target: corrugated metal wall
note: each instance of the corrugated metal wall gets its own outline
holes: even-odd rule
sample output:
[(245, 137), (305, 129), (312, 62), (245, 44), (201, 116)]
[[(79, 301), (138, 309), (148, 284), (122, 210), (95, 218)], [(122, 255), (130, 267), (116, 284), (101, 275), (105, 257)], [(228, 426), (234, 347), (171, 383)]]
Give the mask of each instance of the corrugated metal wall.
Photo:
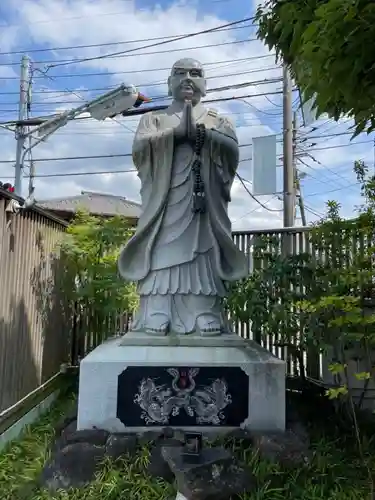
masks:
[(67, 359), (69, 351), (69, 341), (70, 329), (65, 318), (57, 283), (59, 268), (57, 245), (65, 230), (65, 225), (41, 211), (29, 210), (12, 215), (5, 210), (12, 200), (0, 192), (0, 411), (14, 404), (58, 371), (61, 363)]

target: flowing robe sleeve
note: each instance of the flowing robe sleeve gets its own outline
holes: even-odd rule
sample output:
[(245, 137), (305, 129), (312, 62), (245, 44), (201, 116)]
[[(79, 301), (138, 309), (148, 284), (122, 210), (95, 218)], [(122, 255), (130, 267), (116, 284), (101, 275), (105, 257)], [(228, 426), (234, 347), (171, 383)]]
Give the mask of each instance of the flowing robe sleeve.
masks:
[(230, 192), (239, 163), (239, 152), (237, 136), (232, 122), (225, 117), (218, 116), (214, 123), (214, 127), (207, 130), (207, 137), (202, 153), (202, 170), (211, 230), (213, 234), (215, 266), (219, 273), (220, 278), (224, 281), (235, 281), (246, 277), (249, 273), (249, 269), (247, 257), (233, 242), (231, 224), (228, 214), (228, 204), (230, 200)]
[(125, 247), (121, 250), (118, 263), (119, 274), (123, 279), (131, 281), (138, 281), (146, 277), (150, 269), (152, 247), (159, 230), (168, 193), (171, 177), (174, 143), (173, 130), (162, 128), (160, 124), (160, 118), (157, 113), (147, 113), (141, 117), (134, 139), (132, 155), (134, 164), (137, 169), (141, 183), (142, 213), (139, 219), (136, 231), (132, 238), (128, 241)]

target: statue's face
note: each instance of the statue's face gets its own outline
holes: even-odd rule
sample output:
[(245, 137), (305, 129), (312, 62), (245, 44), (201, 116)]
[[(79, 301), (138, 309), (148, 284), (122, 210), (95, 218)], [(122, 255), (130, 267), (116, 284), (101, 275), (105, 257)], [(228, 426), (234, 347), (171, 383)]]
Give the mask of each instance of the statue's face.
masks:
[(169, 95), (172, 95), (175, 100), (182, 101), (188, 99), (195, 103), (199, 102), (202, 97), (206, 95), (206, 81), (204, 77), (204, 71), (202, 65), (197, 61), (190, 59), (182, 59), (174, 64), (172, 68), (171, 75), (168, 80)]

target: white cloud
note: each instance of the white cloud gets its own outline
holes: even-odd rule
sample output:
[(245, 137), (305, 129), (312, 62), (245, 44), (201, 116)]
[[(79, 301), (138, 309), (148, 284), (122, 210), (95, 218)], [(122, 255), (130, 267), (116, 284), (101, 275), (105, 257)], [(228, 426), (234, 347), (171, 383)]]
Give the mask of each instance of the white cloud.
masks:
[[(36, 69), (47, 69), (45, 61), (53, 61), (46, 77), (35, 71), (32, 111), (35, 117), (78, 106), (85, 99), (90, 99), (102, 93), (104, 89), (126, 81), (139, 85), (147, 95), (166, 96), (166, 80), (171, 66), (178, 58), (188, 55), (205, 63), (209, 89), (252, 81), (259, 84), (235, 90), (217, 91), (206, 96), (210, 99), (259, 94), (281, 90), (281, 82), (263, 84), (262, 81), (282, 76), (280, 69), (275, 66), (274, 58), (259, 41), (231, 44), (230, 42), (255, 37), (255, 28), (222, 31), (198, 36), (167, 45), (145, 48), (137, 52), (91, 60), (77, 64), (58, 66), (58, 61), (91, 58), (148, 45), (154, 42), (124, 43), (129, 41), (171, 36), (209, 29), (228, 22), (223, 15), (219, 16), (215, 12), (224, 12), (219, 3), (207, 1), (204, 5), (205, 15), (200, 15), (201, 7), (194, 4), (151, 5), (138, 9), (133, 1), (109, 0), (22, 0), (13, 4), (8, 0), (7, 10), (8, 26), (3, 28), (4, 50), (29, 49)], [(98, 123), (91, 120), (81, 120), (69, 124), (33, 150), (34, 158), (51, 158), (50, 162), (37, 162), (37, 175), (63, 173), (67, 174), (92, 172), (92, 175), (53, 177), (39, 177), (36, 181), (36, 195), (38, 199), (74, 195), (85, 189), (122, 195), (135, 200), (139, 199), (139, 182), (135, 173), (93, 175), (96, 172), (126, 170), (133, 168), (130, 158), (114, 156), (128, 153), (139, 118), (123, 118), (113, 122)], [(210, 104), (220, 112), (230, 115), (236, 124), (240, 145), (249, 144), (254, 136), (282, 132), (282, 101), (280, 95), (262, 95), (246, 99)], [(260, 197), (261, 201), (272, 211), (266, 211), (253, 201), (237, 180), (233, 187), (230, 213), (236, 229), (256, 227), (276, 227), (281, 225), (281, 213), (282, 203), (273, 197)], [(6, 160), (14, 159), (15, 143), (10, 133), (0, 132), (1, 159)], [(247, 179), (251, 178), (251, 147), (241, 147), (240, 175)], [(4, 111), (15, 107), (16, 94), (2, 99), (0, 120), (15, 119), (17, 114)], [(17, 66), (0, 66), (0, 94), (4, 86), (2, 76), (14, 78), (18, 71)], [(326, 163), (339, 164), (344, 154), (337, 150), (333, 153), (318, 155)], [(52, 161), (55, 157), (114, 155), (113, 157), (81, 160)], [(14, 173), (13, 165), (2, 163), (0, 167), (0, 175), (12, 177)], [(5, 91), (18, 91), (18, 83), (16, 79), (6, 82)], [(236, 8), (235, 18), (248, 16), (248, 7)], [(16, 55), (5, 59), (6, 63), (19, 61), (21, 55)], [(91, 44), (114, 44), (98, 47), (78, 47)], [(233, 9), (228, 5), (228, 19), (233, 19)], [(46, 48), (54, 50), (35, 52), (30, 50)], [(58, 49), (67, 46), (78, 46), (72, 50)], [(318, 184), (311, 187), (311, 191), (322, 189)], [(27, 183), (25, 179), (23, 188), (26, 195)]]

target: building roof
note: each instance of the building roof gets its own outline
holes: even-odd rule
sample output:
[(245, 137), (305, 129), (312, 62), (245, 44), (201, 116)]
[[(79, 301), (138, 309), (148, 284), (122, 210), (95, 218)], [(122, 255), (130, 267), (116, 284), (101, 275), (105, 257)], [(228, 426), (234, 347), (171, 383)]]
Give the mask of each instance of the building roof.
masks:
[(74, 213), (80, 209), (85, 210), (94, 215), (99, 215), (110, 216), (119, 215), (130, 218), (139, 218), (141, 211), (141, 205), (124, 197), (108, 194), (86, 191), (82, 191), (80, 195), (69, 197), (38, 201), (38, 205), (45, 209), (57, 212), (66, 212)]
[[(28, 209), (41, 215), (46, 218), (54, 221), (63, 226), (67, 227), (67, 222), (63, 219), (58, 217), (56, 214), (52, 213), (38, 205), (35, 204), (28, 208)], [(10, 201), (15, 200), (21, 205), (26, 201), (21, 197), (17, 196), (14, 192), (10, 193), (10, 192), (0, 187), (0, 200), (5, 199)]]

